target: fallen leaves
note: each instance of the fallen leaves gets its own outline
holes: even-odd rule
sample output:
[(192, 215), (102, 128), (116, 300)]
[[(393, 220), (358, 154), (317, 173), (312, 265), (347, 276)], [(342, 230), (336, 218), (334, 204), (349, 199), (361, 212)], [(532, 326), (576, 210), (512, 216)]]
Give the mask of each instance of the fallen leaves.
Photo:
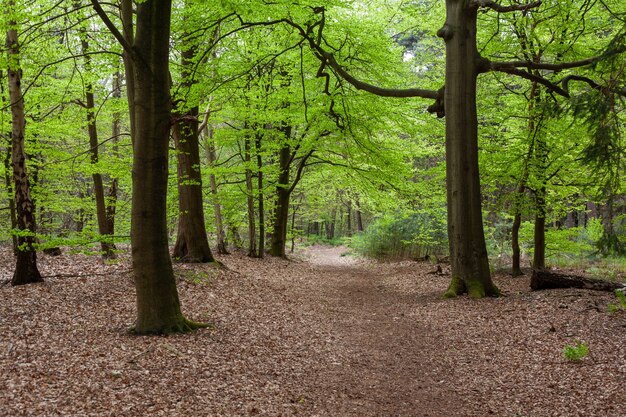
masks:
[[(441, 299), (448, 277), (431, 274), (432, 264), (415, 262), (369, 263), (341, 255), (341, 249), (313, 248), (294, 261), (251, 259), (239, 254), (221, 257), (228, 270), (208, 265), (175, 265), (183, 310), (190, 319), (209, 322), (214, 326), (191, 334), (165, 337), (135, 337), (126, 332), (134, 320), (135, 300), (127, 256), (114, 263), (103, 263), (99, 258), (80, 255), (42, 256), (39, 267), (47, 282), (23, 287), (2, 287), (0, 298), (0, 415), (92, 415), (96, 416), (179, 415), (233, 415), (474, 416), (622, 416), (626, 414), (626, 313), (609, 314), (605, 307), (613, 301), (611, 295), (582, 290), (527, 291), (528, 278), (495, 277), (507, 297), (485, 300)], [(561, 356), (563, 347), (579, 339), (589, 343), (590, 354), (578, 363), (571, 363)], [(6, 250), (0, 270), (4, 278), (12, 274), (11, 254)]]

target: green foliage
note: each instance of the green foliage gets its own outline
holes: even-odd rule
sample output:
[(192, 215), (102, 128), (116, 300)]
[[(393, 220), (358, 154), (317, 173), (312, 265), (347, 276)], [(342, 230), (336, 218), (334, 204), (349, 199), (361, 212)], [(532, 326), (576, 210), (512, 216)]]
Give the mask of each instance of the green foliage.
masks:
[(580, 361), (584, 358), (589, 354), (589, 347), (587, 342), (581, 341), (576, 341), (576, 345), (567, 345), (563, 348), (562, 353), (564, 357), (568, 360), (572, 362), (576, 362)]
[(615, 295), (617, 299), (617, 304), (612, 303), (608, 305), (608, 308), (610, 312), (626, 311), (626, 293), (622, 290), (615, 290)]
[(362, 233), (354, 236), (350, 245), (356, 252), (364, 256), (378, 259), (387, 258), (417, 258), (432, 254), (439, 254), (447, 252), (447, 241), (446, 226), (440, 213), (422, 211), (401, 216), (393, 215), (385, 215), (377, 219)]

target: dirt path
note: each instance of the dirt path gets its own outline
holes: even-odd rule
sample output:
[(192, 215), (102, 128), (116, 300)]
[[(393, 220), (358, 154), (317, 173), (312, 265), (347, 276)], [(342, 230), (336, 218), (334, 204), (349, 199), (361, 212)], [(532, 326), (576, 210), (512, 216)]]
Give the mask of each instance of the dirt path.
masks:
[[(433, 264), (412, 262), (380, 263), (359, 261), (343, 254), (344, 248), (312, 247), (290, 261), (275, 258), (251, 259), (240, 253), (219, 258), (229, 270), (203, 265), (175, 265), (183, 312), (192, 319), (211, 323), (213, 327), (190, 334), (164, 337), (134, 337), (126, 331), (134, 319), (135, 298), (127, 254), (114, 265), (80, 254), (40, 258), (40, 270), (47, 277), (45, 283), (22, 287), (0, 286), (0, 416), (263, 416), (376, 417), (380, 416), (469, 417), (626, 417), (626, 311), (610, 314), (606, 307), (616, 299), (610, 294), (580, 290), (528, 291), (528, 277), (494, 276), (505, 297), (475, 301), (462, 297), (450, 301), (441, 298), (450, 277), (433, 274)], [(589, 354), (578, 363), (564, 359), (562, 349), (579, 341), (589, 343)], [(10, 248), (0, 248), (0, 277), (10, 276), (13, 266)]]
[(294, 286), (294, 291), (307, 300), (323, 319), (330, 323), (335, 339), (335, 354), (337, 358), (332, 367), (322, 372), (322, 380), (333, 395), (329, 399), (338, 414), (361, 416), (369, 415), (410, 416), (451, 416), (457, 413), (446, 396), (449, 392), (443, 382), (445, 369), (430, 360), (428, 355), (437, 345), (427, 326), (416, 321), (413, 313), (416, 303), (425, 302), (418, 297), (402, 294), (387, 281), (390, 270), (377, 268), (371, 264), (361, 264), (351, 257), (341, 257), (346, 248), (316, 248), (311, 254), (310, 262), (316, 279), (308, 282), (307, 286)]

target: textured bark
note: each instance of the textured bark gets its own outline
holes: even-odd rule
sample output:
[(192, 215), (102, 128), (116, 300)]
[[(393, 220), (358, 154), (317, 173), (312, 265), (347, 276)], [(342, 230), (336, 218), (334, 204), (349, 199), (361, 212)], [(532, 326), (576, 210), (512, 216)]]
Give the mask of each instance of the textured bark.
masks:
[(534, 270), (531, 279), (531, 286), (532, 290), (538, 290), (564, 288), (578, 288), (603, 291), (613, 291), (626, 288), (626, 284), (622, 283), (598, 280), (575, 275), (552, 272), (544, 270)]
[[(133, 146), (133, 181), (131, 227), (132, 262), (137, 301), (137, 318), (134, 329), (137, 334), (157, 334), (192, 330), (200, 326), (188, 320), (182, 315), (168, 245), (166, 213), (166, 202), (168, 171), (168, 150), (171, 102), (169, 90), (169, 72), (168, 63), (169, 55), (171, 0), (148, 0), (137, 4), (136, 33), (134, 40), (126, 38), (126, 42), (132, 45), (132, 59), (126, 59), (127, 74), (131, 73), (134, 77), (126, 86), (132, 90), (128, 95), (133, 98), (129, 104), (133, 126), (132, 132)], [(106, 24), (107, 16), (100, 11), (100, 16)], [(92, 0), (93, 6), (99, 6), (96, 1)]]
[[(107, 212), (105, 198), (103, 179), (101, 173), (95, 172), (92, 175), (94, 186), (94, 194), (96, 205), (96, 215), (99, 233), (102, 237), (101, 244), (102, 256), (106, 259), (111, 259), (115, 257), (115, 247), (112, 242), (112, 230), (109, 229), (110, 224), (107, 219)], [(90, 161), (92, 165), (96, 165), (99, 160), (99, 145), (97, 129), (95, 101), (92, 82), (89, 80), (85, 86), (85, 106), (87, 114), (87, 123), (89, 139), (89, 147)], [(80, 31), (82, 53), (84, 58), (85, 71), (89, 77), (91, 74), (91, 57), (88, 55), (89, 47), (87, 40), (86, 30), (82, 29)]]
[[(109, 184), (106, 201), (106, 213), (107, 227), (112, 236), (115, 232), (115, 219), (117, 203), (118, 185), (118, 178), (112, 177)], [(121, 157), (118, 146), (119, 138), (121, 131), (121, 114), (117, 112), (113, 114), (112, 129), (112, 155), (116, 158)], [(116, 72), (113, 76), (113, 84), (112, 97), (117, 100), (121, 98), (121, 92), (120, 73)], [(112, 255), (116, 255), (114, 251)]]
[[(173, 134), (177, 152), (178, 185), (179, 195), (179, 215), (177, 239), (173, 251), (173, 257), (181, 262), (198, 263), (215, 261), (209, 247), (205, 224), (199, 150), (198, 105), (185, 105), (186, 110), (177, 115), (177, 120), (173, 128)], [(187, 35), (182, 35), (185, 42), (181, 56), (182, 80), (181, 84), (183, 91), (189, 91), (194, 83), (193, 76), (197, 46), (189, 41)]]
[(537, 190), (535, 199), (536, 209), (534, 229), (534, 245), (533, 268), (538, 269), (545, 268), (545, 234), (546, 200), (545, 202), (546, 187), (544, 186)]
[[(276, 202), (274, 214), (273, 230), (271, 240), (270, 255), (278, 257), (286, 257), (285, 248), (288, 222), (289, 220), (289, 202), (291, 190), (290, 185), (291, 147), (286, 145), (279, 150), (279, 173), (278, 182), (276, 188)], [(285, 135), (290, 136), (290, 127)]]
[(452, 280), (445, 296), (450, 297), (467, 292), (471, 297), (498, 296), (499, 292), (491, 278), (484, 235), (481, 208), (481, 196), (479, 179), (476, 98), (476, 81), (479, 70), (480, 57), (476, 47), (476, 30), (477, 8), (473, 2), (466, 0), (446, 0), (447, 18), (444, 27), (437, 32), (446, 41), (446, 85), (444, 98), (446, 119), (446, 160), (448, 219), (448, 230), (452, 276)]
[[(11, 281), (11, 285), (20, 285), (44, 281), (37, 267), (37, 256), (35, 248), (35, 235), (36, 229), (34, 204), (30, 194), (30, 186), (26, 170), (26, 158), (24, 149), (25, 135), (25, 123), (24, 102), (21, 89), (20, 47), (18, 41), (18, 36), (15, 22), (11, 21), (7, 32), (6, 43), (8, 54), (8, 86), (12, 120), (11, 146), (12, 150), (11, 159), (14, 185), (15, 201), (17, 216), (17, 228), (20, 232), (18, 239), (18, 250), (15, 270)], [(15, 7), (14, 1), (9, 1), (9, 8)]]

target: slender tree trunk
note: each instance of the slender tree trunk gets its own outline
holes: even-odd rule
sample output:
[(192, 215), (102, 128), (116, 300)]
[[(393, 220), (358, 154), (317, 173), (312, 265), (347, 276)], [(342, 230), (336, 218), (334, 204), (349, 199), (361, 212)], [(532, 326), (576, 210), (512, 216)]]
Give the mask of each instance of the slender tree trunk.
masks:
[(481, 58), (476, 47), (476, 30), (477, 6), (469, 0), (446, 0), (447, 18), (444, 27), (437, 32), (446, 41), (446, 85), (444, 98), (446, 119), (446, 168), (448, 212), (448, 230), (452, 276), (451, 283), (444, 296), (451, 297), (465, 293), (476, 298), (487, 296), (498, 296), (499, 292), (491, 278), (482, 222), (481, 201), (478, 161), (478, 146), (476, 100), (476, 82)]
[[(94, 186), (94, 195), (96, 203), (96, 215), (99, 232), (102, 238), (101, 242), (102, 256), (106, 259), (110, 259), (115, 257), (114, 247), (112, 244), (112, 232), (109, 228), (109, 224), (107, 216), (103, 180), (101, 173), (95, 172), (92, 175)], [(92, 165), (97, 165), (99, 160), (99, 144), (97, 131), (95, 102), (92, 82), (89, 80), (85, 86), (85, 106), (87, 113), (87, 123), (89, 139), (89, 147), (90, 161)], [(82, 53), (84, 57), (85, 71), (88, 76), (91, 76), (91, 59), (88, 54), (89, 48), (85, 30), (81, 28), (80, 33)]]
[[(118, 177), (111, 177), (106, 200), (106, 212), (107, 228), (111, 235), (114, 235), (115, 231), (115, 219), (117, 202), (118, 186)], [(118, 145), (121, 132), (121, 115), (118, 111), (113, 114), (112, 129), (112, 156), (117, 159), (121, 157)], [(113, 77), (113, 86), (112, 97), (118, 101), (121, 97), (121, 86), (120, 79), (121, 75), (118, 70)], [(114, 250), (116, 249), (114, 243), (110, 242)], [(115, 252), (113, 251), (112, 255), (115, 256)]]
[(534, 233), (534, 245), (533, 268), (536, 269), (545, 269), (545, 229), (546, 207), (545, 195), (546, 193), (546, 187), (542, 186), (536, 193), (535, 199), (536, 203), (536, 209)]
[[(228, 245), (225, 230), (223, 224), (223, 218), (221, 210), (221, 205), (219, 201), (217, 183), (215, 174), (211, 171), (209, 178), (211, 194), (213, 202), (214, 212), (217, 234), (217, 249), (219, 254), (228, 254)], [(213, 129), (207, 124), (205, 128), (207, 141), (206, 146), (206, 154), (208, 163), (211, 168), (214, 168), (217, 160), (215, 149), (215, 143), (213, 137)]]
[[(35, 248), (35, 234), (36, 230), (35, 215), (35, 208), (30, 193), (30, 187), (26, 170), (26, 158), (24, 149), (25, 137), (25, 123), (24, 102), (21, 90), (20, 49), (15, 21), (10, 21), (6, 39), (6, 44), (8, 55), (8, 84), (9, 96), (12, 118), (12, 141), (11, 145), (12, 151), (11, 159), (14, 184), (15, 200), (17, 211), (17, 228), (20, 232), (18, 239), (18, 248), (16, 266), (11, 282), (12, 285), (20, 285), (44, 281), (37, 267), (37, 256)], [(15, 8), (15, 4), (12, 0), (8, 2), (10, 10)]]
[[(279, 156), (279, 166), (280, 168), (278, 182), (276, 188), (276, 203), (274, 215), (273, 233), (272, 234), (270, 254), (277, 257), (286, 257), (285, 250), (289, 210), (290, 188), (290, 182), (291, 146), (285, 145), (280, 149)], [(290, 128), (287, 128), (286, 137), (290, 137)]]
[(262, 134), (257, 133), (255, 142), (255, 146), (257, 163), (257, 170), (258, 205), (259, 227), (259, 244), (257, 254), (257, 258), (263, 258), (265, 253), (265, 223), (264, 204), (263, 181), (263, 163), (261, 151), (261, 146)]
[(357, 232), (362, 232), (364, 231), (362, 217), (361, 209), (360, 204), (358, 199), (356, 199), (355, 204), (355, 219)]
[(248, 257), (257, 257), (257, 250), (256, 245), (257, 241), (256, 236), (255, 213), (254, 195), (253, 178), (253, 174), (250, 168), (251, 160), (251, 138), (247, 136), (244, 140), (244, 161), (246, 166), (245, 173), (247, 196), (248, 224)]

